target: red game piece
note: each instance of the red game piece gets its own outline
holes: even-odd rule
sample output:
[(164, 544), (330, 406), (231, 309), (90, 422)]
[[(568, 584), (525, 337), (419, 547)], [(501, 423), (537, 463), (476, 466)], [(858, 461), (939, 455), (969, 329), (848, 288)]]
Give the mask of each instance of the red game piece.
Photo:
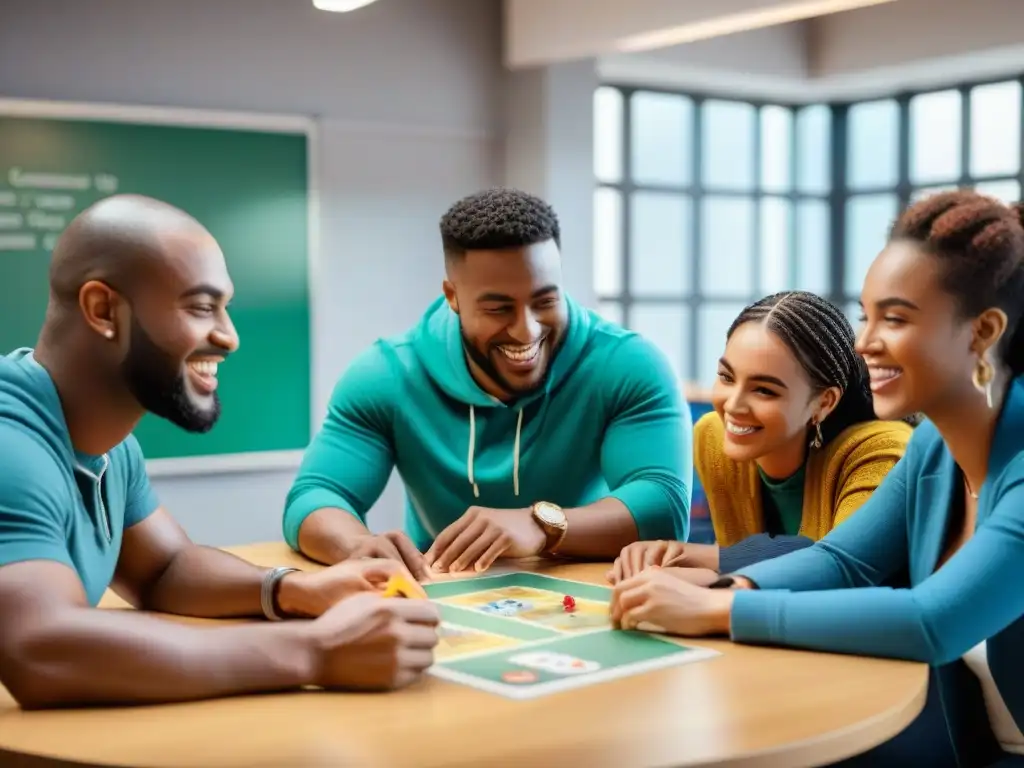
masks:
[(563, 607), (566, 612), (570, 612), (575, 611), (576, 603), (573, 597), (569, 595), (566, 595), (563, 600)]

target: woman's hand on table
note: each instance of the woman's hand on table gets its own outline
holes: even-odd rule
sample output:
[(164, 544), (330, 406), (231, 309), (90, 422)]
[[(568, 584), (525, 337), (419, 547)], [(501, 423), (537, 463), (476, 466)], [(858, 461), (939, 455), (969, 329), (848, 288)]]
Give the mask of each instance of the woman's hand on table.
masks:
[(648, 629), (652, 631), (691, 636), (728, 634), (733, 592), (727, 589), (710, 589), (692, 583), (667, 569), (653, 567), (617, 583), (614, 589), (610, 607), (613, 624), (623, 629)]
[(675, 567), (714, 571), (718, 571), (718, 545), (691, 544), (672, 540), (636, 541), (624, 547), (606, 575), (607, 580), (613, 585), (630, 578), (651, 567)]

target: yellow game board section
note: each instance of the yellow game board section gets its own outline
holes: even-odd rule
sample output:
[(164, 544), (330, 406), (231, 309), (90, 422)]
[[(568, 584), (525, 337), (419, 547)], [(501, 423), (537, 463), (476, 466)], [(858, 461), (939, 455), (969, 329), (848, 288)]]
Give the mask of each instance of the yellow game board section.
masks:
[(531, 624), (561, 633), (574, 633), (612, 628), (607, 603), (582, 598), (575, 600), (572, 610), (567, 610), (563, 603), (564, 596), (556, 592), (530, 587), (510, 585), (447, 597), (435, 598), (435, 602), (477, 611), (487, 616)]
[(524, 640), (450, 623), (442, 623), (439, 633), (439, 642), (435, 649), (435, 660), (441, 662), (493, 651), (512, 648), (524, 644)]

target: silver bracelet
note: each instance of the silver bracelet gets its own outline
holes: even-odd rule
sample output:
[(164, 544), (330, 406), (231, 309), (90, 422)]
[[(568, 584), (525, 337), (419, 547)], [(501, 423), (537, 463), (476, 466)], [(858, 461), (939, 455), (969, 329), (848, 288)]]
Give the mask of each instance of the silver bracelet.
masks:
[(268, 571), (263, 578), (261, 589), (261, 604), (264, 615), (268, 620), (275, 621), (279, 621), (284, 618), (279, 615), (275, 609), (275, 594), (277, 586), (281, 579), (290, 572), (299, 572), (299, 569), (290, 567), (275, 567)]

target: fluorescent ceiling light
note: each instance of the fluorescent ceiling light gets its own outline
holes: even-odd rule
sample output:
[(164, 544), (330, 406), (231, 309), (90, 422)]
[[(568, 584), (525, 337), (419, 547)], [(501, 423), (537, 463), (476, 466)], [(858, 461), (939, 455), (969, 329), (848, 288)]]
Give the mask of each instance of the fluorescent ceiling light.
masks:
[(815, 2), (794, 2), (654, 31), (631, 36), (616, 41), (616, 50), (623, 52), (637, 52), (656, 49), (796, 21), (891, 2), (895, 0), (819, 0)]
[(349, 12), (368, 5), (376, 0), (313, 0), (313, 5), (320, 10), (335, 12)]

